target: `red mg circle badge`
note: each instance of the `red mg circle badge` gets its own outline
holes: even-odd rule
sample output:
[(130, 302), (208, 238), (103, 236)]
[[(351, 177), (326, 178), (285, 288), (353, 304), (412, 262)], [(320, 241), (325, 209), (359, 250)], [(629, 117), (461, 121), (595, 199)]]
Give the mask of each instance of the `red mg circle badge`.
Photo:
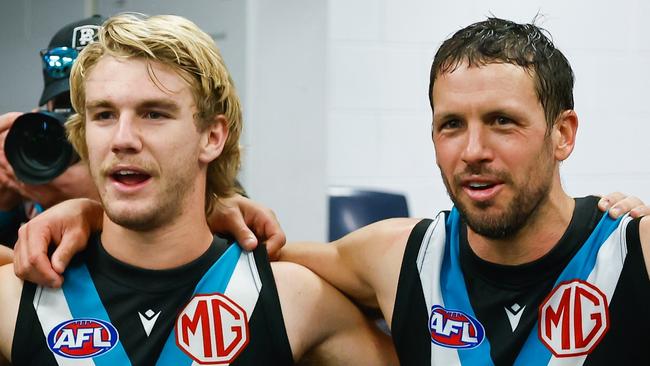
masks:
[(249, 329), (247, 315), (243, 308), (223, 294), (216, 293), (212, 294), (199, 294), (194, 296), (177, 317), (175, 326), (176, 342), (179, 348), (199, 364), (219, 364), (230, 363), (242, 352), (249, 342)]
[(563, 282), (554, 288), (539, 308), (538, 329), (538, 337), (548, 349), (557, 357), (570, 357), (588, 354), (595, 348), (604, 336), (609, 328), (609, 313), (607, 297), (596, 286), (581, 280), (575, 279), (570, 281)]

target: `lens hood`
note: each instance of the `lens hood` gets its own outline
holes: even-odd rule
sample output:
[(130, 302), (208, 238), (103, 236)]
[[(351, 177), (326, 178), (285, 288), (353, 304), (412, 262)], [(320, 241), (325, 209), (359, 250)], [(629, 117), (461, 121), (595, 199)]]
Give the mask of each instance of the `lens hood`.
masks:
[(17, 118), (7, 135), (4, 147), (6, 158), (13, 168), (17, 178), (28, 184), (41, 184), (48, 183), (66, 170), (68, 166), (77, 161), (78, 157), (73, 148), (66, 138), (64, 124), (68, 115), (49, 112), (37, 112), (33, 113), (26, 113)]

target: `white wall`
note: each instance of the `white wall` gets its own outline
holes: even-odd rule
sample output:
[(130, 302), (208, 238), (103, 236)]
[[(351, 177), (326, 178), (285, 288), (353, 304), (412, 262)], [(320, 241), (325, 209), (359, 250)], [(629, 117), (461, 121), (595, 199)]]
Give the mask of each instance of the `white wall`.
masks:
[(89, 16), (91, 11), (83, 0), (65, 0), (65, 6), (53, 6), (54, 2), (47, 0), (25, 0), (21, 1), (1, 1), (0, 6), (0, 66), (0, 113), (11, 111), (29, 111), (37, 107), (43, 88), (42, 69), (39, 51), (46, 48), (52, 36), (65, 24)]
[(430, 136), (431, 117), (427, 96), (428, 74), (435, 50), (455, 31), (474, 22), (483, 20), (490, 14), (520, 22), (530, 22), (538, 12), (545, 15), (537, 22), (552, 34), (556, 44), (567, 56), (576, 74), (575, 101), (580, 121), (577, 148), (561, 170), (565, 187), (573, 196), (619, 190), (637, 195), (650, 202), (650, 166), (645, 157), (650, 136), (650, 105), (646, 89), (650, 82), (650, 45), (645, 24), (650, 11), (650, 3), (642, 0), (627, 0), (614, 3), (607, 1), (547, 1), (525, 2), (513, 0), (489, 1), (468, 0), (449, 2), (418, 0), (329, 0), (329, 33), (328, 176), (329, 184), (366, 186), (406, 192), (413, 216), (432, 216), (436, 210), (448, 208), (450, 204), (436, 166)]

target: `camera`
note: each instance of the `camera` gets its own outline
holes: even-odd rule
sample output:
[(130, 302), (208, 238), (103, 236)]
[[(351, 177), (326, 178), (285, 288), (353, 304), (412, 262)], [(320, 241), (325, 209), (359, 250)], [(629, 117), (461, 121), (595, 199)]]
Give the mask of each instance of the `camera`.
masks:
[(63, 111), (57, 110), (53, 112), (44, 111), (24, 114), (17, 118), (6, 137), (4, 148), (6, 157), (13, 169), (17, 178), (28, 184), (43, 184), (49, 182), (61, 174), (71, 165), (79, 161), (79, 157), (67, 139), (64, 126), (65, 122), (72, 112), (68, 109)]

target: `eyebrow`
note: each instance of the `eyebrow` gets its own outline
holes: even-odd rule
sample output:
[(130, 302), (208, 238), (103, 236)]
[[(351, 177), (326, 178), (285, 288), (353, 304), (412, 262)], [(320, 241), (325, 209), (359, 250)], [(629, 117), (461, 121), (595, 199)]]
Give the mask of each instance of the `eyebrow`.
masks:
[[(163, 99), (149, 99), (151, 100), (146, 100), (140, 103), (135, 107), (138, 109), (146, 109), (153, 108), (162, 109), (171, 112), (176, 112), (180, 110), (179, 105), (175, 102)], [(91, 101), (86, 103), (86, 109), (113, 108), (114, 104), (108, 100), (102, 99), (101, 100)]]
[(88, 102), (85, 104), (85, 108), (88, 109), (107, 108), (111, 107), (114, 105), (112, 103), (107, 100), (98, 100), (94, 101)]
[(435, 113), (434, 111), (433, 120), (434, 124), (435, 122), (442, 121), (450, 119), (457, 119), (461, 118), (459, 114), (452, 112), (443, 111), (442, 113)]

